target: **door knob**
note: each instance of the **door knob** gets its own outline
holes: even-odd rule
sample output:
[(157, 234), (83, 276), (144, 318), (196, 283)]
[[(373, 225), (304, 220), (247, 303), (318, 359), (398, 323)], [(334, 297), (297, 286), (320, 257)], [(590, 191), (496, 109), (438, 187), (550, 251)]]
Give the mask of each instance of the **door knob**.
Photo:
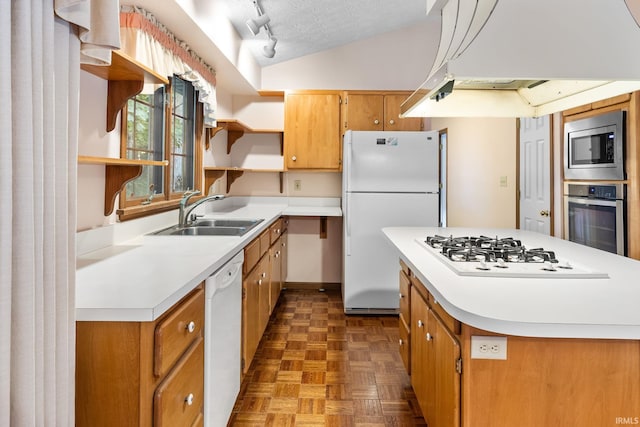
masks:
[(540, 210), (540, 215), (544, 217), (549, 217), (550, 215), (550, 214), (549, 210), (542, 210), (541, 212)]

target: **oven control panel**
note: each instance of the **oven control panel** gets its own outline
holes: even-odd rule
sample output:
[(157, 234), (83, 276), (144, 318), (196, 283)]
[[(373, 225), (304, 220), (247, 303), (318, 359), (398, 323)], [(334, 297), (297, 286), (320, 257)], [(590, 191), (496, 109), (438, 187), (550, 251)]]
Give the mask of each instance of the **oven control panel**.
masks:
[(623, 198), (623, 195), (619, 193), (618, 185), (614, 184), (610, 185), (601, 185), (579, 184), (568, 184), (566, 195), (576, 197), (581, 197), (610, 200), (615, 200)]

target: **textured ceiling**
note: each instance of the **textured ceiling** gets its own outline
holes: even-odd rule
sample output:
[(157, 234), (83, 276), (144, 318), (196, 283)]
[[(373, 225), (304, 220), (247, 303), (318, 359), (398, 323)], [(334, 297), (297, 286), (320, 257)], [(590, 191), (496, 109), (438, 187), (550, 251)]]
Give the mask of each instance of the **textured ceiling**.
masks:
[(243, 40), (251, 41), (250, 48), (259, 64), (265, 66), (274, 64), (339, 46), (387, 32), (411, 26), (427, 19), (425, 14), (426, 0), (258, 0), (263, 12), (270, 17), (269, 27), (277, 41), (275, 57), (268, 59), (261, 52), (268, 38), (263, 28), (258, 35), (253, 36), (245, 24), (248, 19), (258, 17), (252, 0), (217, 0), (228, 7), (229, 19)]

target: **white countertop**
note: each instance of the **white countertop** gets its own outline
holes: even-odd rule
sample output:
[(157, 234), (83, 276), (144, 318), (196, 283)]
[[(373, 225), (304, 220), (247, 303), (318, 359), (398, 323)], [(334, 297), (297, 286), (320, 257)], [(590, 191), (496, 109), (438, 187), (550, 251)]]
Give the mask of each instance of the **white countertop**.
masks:
[[(398, 250), (400, 258), (405, 261), (447, 312), (465, 324), (485, 330), (510, 335), (565, 338), (640, 339), (640, 261), (635, 260), (541, 234), (518, 230), (465, 228), (405, 227), (383, 228), (384, 233)], [(527, 247), (540, 247), (555, 251), (556, 256), (608, 274), (609, 278), (539, 278), (473, 277), (458, 275), (415, 240), (436, 234), (444, 236), (455, 235), (512, 237), (521, 240)]]
[(151, 321), (157, 318), (240, 251), (281, 215), (322, 216), (341, 216), (340, 206), (300, 205), (256, 203), (245, 205), (232, 205), (205, 215), (211, 218), (265, 218), (259, 225), (242, 236), (156, 236), (142, 235), (123, 243), (78, 256), (78, 268), (76, 272), (76, 321)]

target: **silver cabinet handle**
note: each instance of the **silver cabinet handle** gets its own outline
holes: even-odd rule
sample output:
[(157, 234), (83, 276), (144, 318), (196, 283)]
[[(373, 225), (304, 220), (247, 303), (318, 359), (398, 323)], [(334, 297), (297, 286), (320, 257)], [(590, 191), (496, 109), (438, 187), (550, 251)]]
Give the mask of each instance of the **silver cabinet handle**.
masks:
[(425, 337), (427, 341), (431, 341), (433, 340), (433, 336), (429, 333), (427, 333)]
[(194, 401), (194, 397), (193, 393), (191, 393), (185, 397), (185, 403), (189, 406), (191, 406), (192, 405)]
[(260, 279), (257, 281), (258, 285), (262, 285), (262, 279)]
[(389, 119), (389, 124), (393, 125), (394, 123), (395, 125), (395, 122), (392, 118), (390, 121)]
[(292, 161), (296, 161), (297, 159), (297, 157), (296, 156), (292, 156), (291, 159)]
[(399, 339), (399, 345), (402, 346), (403, 344), (403, 340), (401, 339)]
[(402, 299), (404, 296), (402, 293), (399, 293), (399, 299)]
[(375, 125), (378, 125), (379, 124), (379, 120), (377, 119), (375, 119), (374, 122)]
[(417, 323), (418, 327), (421, 328), (423, 327), (424, 323), (420, 320), (418, 320)]
[(264, 273), (261, 273), (261, 277), (264, 278), (266, 277), (266, 272), (262, 272)]
[(186, 328), (189, 333), (193, 333), (195, 329), (195, 325), (196, 326), (194, 321), (190, 321), (187, 325)]

